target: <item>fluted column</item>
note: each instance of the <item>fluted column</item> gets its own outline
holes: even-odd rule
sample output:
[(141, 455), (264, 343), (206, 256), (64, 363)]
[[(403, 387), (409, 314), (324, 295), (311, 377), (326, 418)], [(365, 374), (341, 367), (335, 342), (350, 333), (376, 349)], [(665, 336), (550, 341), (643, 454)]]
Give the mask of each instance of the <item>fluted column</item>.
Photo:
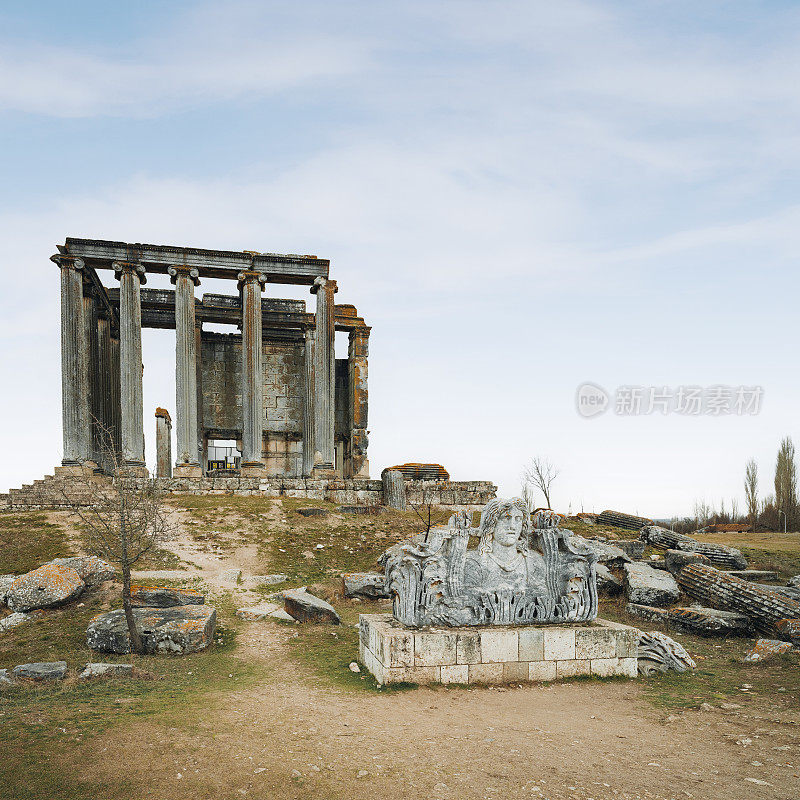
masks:
[(122, 422), (121, 443), (123, 465), (128, 472), (136, 474), (147, 474), (144, 455), (143, 394), (142, 378), (143, 374), (141, 331), (141, 304), (140, 287), (146, 280), (144, 266), (129, 262), (114, 262), (113, 266), (120, 282), (120, 383)]
[(242, 456), (241, 471), (242, 475), (262, 475), (264, 467), (262, 453), (263, 449), (264, 383), (262, 363), (262, 324), (261, 291), (266, 279), (263, 274), (255, 271), (243, 271), (238, 276), (242, 302)]
[(85, 284), (83, 294), (83, 319), (84, 331), (83, 342), (86, 349), (89, 403), (89, 422), (91, 434), (91, 460), (97, 464), (101, 463), (101, 440), (99, 368), (98, 341), (98, 330), (97, 325), (98, 315), (96, 298), (93, 287)]
[(315, 442), (314, 469), (322, 473), (334, 470), (335, 460), (334, 449), (335, 397), (335, 359), (334, 340), (335, 334), (334, 295), (337, 290), (336, 281), (317, 277), (311, 291), (316, 294), (315, 377), (314, 418), (314, 432)]
[(304, 331), (305, 340), (304, 357), (304, 395), (303, 418), (303, 477), (311, 476), (314, 464), (314, 457), (316, 451), (314, 429), (315, 365), (315, 329), (309, 328)]
[(81, 465), (90, 461), (92, 448), (89, 403), (88, 349), (85, 342), (82, 271), (85, 263), (79, 258), (56, 254), (50, 259), (60, 267), (61, 279), (61, 339), (63, 452), (62, 465), (67, 466)]
[(345, 471), (345, 477), (355, 477), (367, 479), (369, 475), (369, 463), (367, 457), (368, 435), (368, 347), (370, 328), (365, 327), (352, 330), (349, 335), (348, 365), (349, 369), (349, 456)]
[(100, 465), (105, 472), (109, 472), (112, 466), (111, 453), (114, 449), (113, 434), (112, 383), (111, 324), (108, 318), (100, 315), (97, 320), (98, 368), (98, 383), (97, 387), (99, 403), (98, 430), (98, 442), (100, 454)]
[(183, 266), (177, 266), (167, 269), (175, 286), (176, 354), (176, 424), (177, 444), (176, 477), (201, 477), (202, 473), (199, 461), (198, 432), (196, 326), (194, 287), (199, 285), (199, 270)]

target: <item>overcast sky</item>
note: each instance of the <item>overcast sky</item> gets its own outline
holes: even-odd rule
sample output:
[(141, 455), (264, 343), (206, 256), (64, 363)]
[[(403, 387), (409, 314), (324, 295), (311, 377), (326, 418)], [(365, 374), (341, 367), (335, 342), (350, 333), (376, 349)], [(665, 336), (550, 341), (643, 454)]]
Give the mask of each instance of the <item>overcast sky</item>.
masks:
[[(61, 457), (59, 278), (48, 258), (68, 236), (230, 249), (314, 254), (330, 259), (340, 302), (354, 303), (373, 329), (370, 346), (370, 463), (374, 477), (387, 465), (413, 460), (441, 462), (455, 479), (493, 479), (504, 495), (518, 493), (520, 469), (534, 455), (546, 456), (560, 468), (552, 503), (561, 512), (611, 508), (660, 517), (690, 512), (696, 499), (742, 503), (744, 463), (757, 457), (764, 491), (771, 489), (775, 453), (781, 436), (799, 436), (797, 342), (800, 133), (800, 8), (791, 2), (503, 2), (136, 2), (5, 2), (0, 7), (0, 342), (3, 370), (0, 492), (50, 473)], [(759, 413), (690, 413), (650, 406), (648, 390), (719, 386), (761, 388)], [(174, 332), (144, 331), (147, 461), (154, 462), (154, 408), (174, 409)], [(609, 409), (589, 419), (577, 414), (575, 390), (588, 381), (610, 394)], [(644, 387), (641, 414), (617, 413), (626, 386)], [(270, 286), (268, 294), (314, 300), (306, 291)]]

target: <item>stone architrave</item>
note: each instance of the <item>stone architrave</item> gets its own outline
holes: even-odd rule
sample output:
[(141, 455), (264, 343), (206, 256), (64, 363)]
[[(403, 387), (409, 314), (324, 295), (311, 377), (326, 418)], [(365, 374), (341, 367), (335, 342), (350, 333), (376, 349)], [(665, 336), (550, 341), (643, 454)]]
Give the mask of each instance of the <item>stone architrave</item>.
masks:
[[(598, 608), (595, 568), (596, 556), (590, 550), (576, 548), (569, 540), (569, 532), (559, 528), (560, 517), (552, 511), (537, 511), (532, 521), (522, 499), (492, 500), (483, 508), (479, 528), (472, 528), (470, 516), (464, 511), (452, 516), (447, 527), (439, 527), (389, 549), (381, 558), (386, 577), (386, 587), (393, 599), (393, 614), (398, 621), (410, 627), (434, 625), (457, 626), (488, 625), (528, 625), (534, 623), (586, 622), (595, 619)], [(466, 549), (471, 535), (479, 537), (479, 547), (473, 550)]]
[(143, 374), (141, 328), (141, 285), (146, 282), (145, 269), (141, 264), (129, 262), (114, 262), (113, 266), (120, 283), (120, 374), (122, 425), (121, 445), (124, 470), (130, 474), (147, 475), (144, 453), (143, 403)]
[(92, 447), (89, 399), (89, 377), (87, 351), (84, 340), (83, 276), (84, 261), (79, 258), (56, 254), (50, 259), (60, 267), (61, 279), (61, 331), (62, 387), (63, 466), (73, 466), (82, 465), (90, 460)]
[(168, 411), (162, 408), (157, 408), (155, 413), (156, 423), (156, 475), (160, 478), (172, 478), (171, 436), (172, 427), (171, 418)]
[(314, 473), (332, 473), (335, 466), (334, 432), (335, 418), (335, 352), (334, 348), (335, 326), (335, 316), (334, 295), (337, 290), (336, 281), (319, 277), (315, 279), (311, 292), (316, 295), (315, 371), (314, 422), (315, 449), (314, 458)]
[(262, 334), (261, 292), (266, 279), (262, 273), (255, 271), (242, 271), (238, 276), (242, 300), (242, 458), (241, 469), (242, 475), (261, 476), (264, 470), (263, 451), (264, 403), (263, 399), (264, 383), (262, 361), (263, 349)]
[(198, 418), (196, 324), (194, 288), (200, 283), (198, 270), (184, 266), (172, 266), (167, 269), (175, 288), (176, 353), (176, 411), (177, 457), (175, 473), (176, 477), (202, 478), (202, 471), (199, 461), (198, 430)]

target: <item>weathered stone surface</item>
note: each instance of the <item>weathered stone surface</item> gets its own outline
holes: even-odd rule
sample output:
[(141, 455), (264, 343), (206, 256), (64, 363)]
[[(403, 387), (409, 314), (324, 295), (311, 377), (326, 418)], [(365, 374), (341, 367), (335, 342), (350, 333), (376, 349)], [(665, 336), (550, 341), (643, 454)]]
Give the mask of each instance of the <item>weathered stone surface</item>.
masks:
[(240, 581), (242, 577), (242, 573), (241, 569), (234, 568), (222, 572), (219, 577), (223, 581), (224, 581), (236, 584)]
[(13, 685), (13, 680), (9, 677), (9, 673), (8, 669), (0, 669), (0, 686), (7, 685)]
[(713, 565), (730, 569), (742, 570), (748, 567), (747, 561), (739, 550), (723, 545), (703, 543), (689, 536), (677, 533), (656, 525), (646, 525), (641, 529), (640, 538), (654, 547), (666, 550), (671, 549), (700, 553), (708, 558)]
[(383, 485), (383, 499), (386, 506), (403, 511), (407, 509), (407, 502), (405, 482), (403, 474), (401, 471), (394, 469), (387, 469), (383, 471), (381, 476)]
[(681, 569), (689, 564), (696, 563), (710, 564), (709, 558), (699, 553), (688, 551), (669, 549), (665, 555), (665, 565), (667, 570), (674, 575), (677, 575)]
[(7, 597), (7, 605), (14, 611), (26, 612), (34, 609), (56, 607), (75, 599), (83, 592), (85, 585), (76, 571), (69, 567), (54, 565), (45, 565), (33, 571), (17, 578), (11, 585)]
[(256, 586), (261, 585), (274, 585), (282, 583), (288, 579), (288, 575), (280, 573), (274, 573), (276, 574), (258, 575), (251, 576), (248, 580), (248, 582)]
[(621, 569), (625, 563), (631, 562), (631, 558), (621, 549), (615, 545), (608, 542), (597, 539), (588, 539), (578, 534), (570, 534), (569, 539), (574, 546), (587, 549), (593, 553), (598, 563), (604, 564), (610, 568)]
[(778, 572), (767, 570), (744, 569), (742, 570), (730, 570), (729, 574), (734, 576), (740, 578), (754, 582), (769, 581), (778, 581)]
[(358, 505), (342, 505), (336, 510), (340, 513), (358, 515), (379, 515), (386, 512), (382, 506)]
[(779, 635), (782, 640), (790, 642), (796, 647), (800, 649), (800, 619), (785, 619), (778, 622), (776, 627)]
[(187, 605), (200, 605), (205, 603), (205, 596), (198, 590), (166, 587), (131, 585), (131, 602), (134, 607), (145, 608), (151, 607), (164, 608)]
[(787, 583), (788, 586), (796, 588), (800, 588), (800, 575), (796, 575), (790, 579)]
[(645, 542), (635, 539), (614, 539), (608, 541), (608, 544), (616, 547), (621, 550), (633, 560), (637, 560), (641, 559), (644, 553), (645, 546)]
[[(493, 500), (483, 509), (479, 529), (471, 528), (471, 516), (464, 512), (453, 515), (447, 527), (437, 527), (388, 549), (379, 560), (386, 573), (386, 587), (393, 599), (393, 613), (400, 622), (413, 627), (432, 625), (467, 626), (589, 621), (597, 615), (597, 596), (594, 553), (569, 540), (569, 532), (559, 529), (560, 517), (551, 511), (537, 511), (532, 521), (523, 500), (516, 498), (510, 500)], [(468, 550), (469, 538), (474, 535), (479, 538), (478, 549)]]
[(59, 680), (65, 678), (67, 671), (67, 664), (63, 661), (56, 662), (38, 662), (19, 665), (14, 667), (12, 671), (13, 675), (18, 678), (25, 678), (35, 680)]
[(695, 605), (687, 607), (675, 607), (667, 609), (629, 603), (625, 606), (627, 613), (653, 622), (657, 622), (673, 628), (703, 636), (752, 636), (752, 626), (748, 617), (743, 614), (718, 610)]
[(30, 614), (18, 612), (14, 612), (9, 615), (0, 619), (0, 632), (5, 632), (22, 624), (30, 619)]
[(605, 564), (596, 564), (596, 576), (598, 593), (608, 596), (617, 595), (621, 590), (623, 585), (622, 581), (611, 572)]
[(327, 509), (315, 507), (310, 507), (306, 508), (301, 508), (297, 509), (297, 513), (305, 517), (325, 517), (329, 516), (329, 512)]
[(359, 652), (361, 661), (381, 684), (399, 683), (490, 684), (518, 683), (524, 681), (547, 681), (583, 675), (636, 677), (639, 631), (635, 628), (599, 619), (587, 625), (501, 626), (480, 629), (472, 627), (415, 629), (401, 624), (389, 614), (366, 614), (359, 617)]
[(288, 590), (283, 593), (285, 611), (295, 619), (300, 622), (340, 624), (341, 620), (333, 607), (325, 601), (305, 591), (297, 590)]
[(643, 525), (652, 524), (652, 520), (642, 517), (627, 514), (611, 510), (605, 510), (597, 516), (596, 521), (598, 524), (609, 525), (629, 530), (639, 530)]
[(96, 556), (80, 556), (65, 558), (55, 559), (48, 563), (53, 565), (67, 567), (75, 570), (87, 587), (94, 587), (104, 582), (115, 578), (115, 568), (111, 564)]
[(288, 623), (295, 623), (298, 621), (289, 614), (282, 608), (279, 608), (269, 614), (270, 618), (274, 619), (281, 622)]
[(638, 670), (640, 674), (645, 675), (672, 670), (682, 672), (695, 669), (696, 665), (682, 645), (664, 634), (654, 631), (649, 632), (640, 632), (638, 651)]
[(88, 679), (98, 677), (127, 677), (132, 675), (133, 666), (129, 664), (117, 663), (88, 663), (79, 676), (82, 679)]
[(777, 655), (791, 651), (793, 648), (791, 643), (778, 640), (766, 639), (761, 638), (757, 641), (753, 648), (750, 649), (744, 658), (744, 662), (757, 662), (762, 661)]
[(706, 565), (694, 564), (685, 567), (677, 576), (679, 583), (685, 592), (700, 602), (722, 610), (734, 611), (747, 615), (756, 630), (772, 638), (783, 638), (778, 628), (780, 621), (788, 619), (800, 619), (800, 601), (779, 595), (774, 592)]
[(236, 612), (236, 616), (241, 619), (248, 621), (262, 621), (271, 617), (274, 612), (282, 608), (275, 603), (266, 602), (254, 606), (238, 608)]
[(17, 576), (16, 575), (0, 575), (0, 606), (6, 605), (7, 595), (12, 583), (13, 583)]
[(654, 569), (644, 562), (633, 562), (625, 565), (625, 589), (628, 600), (633, 603), (649, 606), (662, 606), (671, 604), (678, 600), (680, 594), (680, 590), (674, 578), (666, 571)]
[(385, 579), (383, 574), (379, 573), (347, 573), (342, 576), (343, 584), (343, 593), (345, 597), (357, 597), (365, 599), (383, 599), (391, 597), (385, 587)]
[[(216, 609), (206, 605), (191, 605), (166, 608), (136, 608), (133, 613), (146, 653), (190, 653), (204, 649), (212, 642), (216, 623)], [(87, 644), (90, 649), (105, 652), (130, 653), (130, 642), (124, 611), (117, 610), (97, 616), (91, 621), (87, 630)]]

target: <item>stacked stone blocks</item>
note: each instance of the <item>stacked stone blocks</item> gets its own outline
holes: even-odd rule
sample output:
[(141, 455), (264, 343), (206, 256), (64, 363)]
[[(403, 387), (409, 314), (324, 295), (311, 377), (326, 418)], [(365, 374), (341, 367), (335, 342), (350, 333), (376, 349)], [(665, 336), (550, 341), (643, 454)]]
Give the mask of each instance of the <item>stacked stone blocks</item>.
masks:
[(638, 629), (599, 619), (592, 623), (560, 626), (535, 626), (476, 628), (437, 628), (413, 629), (402, 625), (389, 614), (360, 615), (360, 660), (381, 684), (406, 682), (419, 684), (442, 683), (470, 684), (479, 683), (503, 684), (530, 681), (546, 681), (579, 676), (609, 677), (614, 676), (637, 677)]

